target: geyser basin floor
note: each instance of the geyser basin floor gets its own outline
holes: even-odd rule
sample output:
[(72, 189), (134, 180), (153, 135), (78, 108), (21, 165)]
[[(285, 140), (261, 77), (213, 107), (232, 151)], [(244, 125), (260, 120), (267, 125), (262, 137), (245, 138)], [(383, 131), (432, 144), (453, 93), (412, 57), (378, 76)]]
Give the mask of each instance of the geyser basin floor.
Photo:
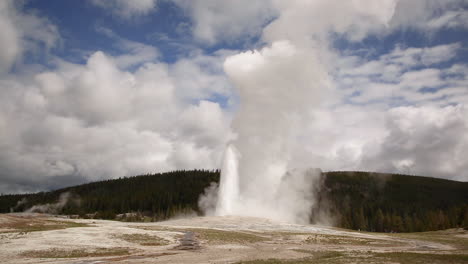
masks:
[[(156, 223), (132, 223), (98, 220), (74, 220), (42, 215), (6, 214), (0, 216), (0, 258), (3, 263), (193, 263), (236, 263), (244, 261), (248, 263), (347, 263), (351, 262), (364, 263), (466, 263), (468, 256), (468, 231), (457, 229), (433, 232), (404, 234), (383, 234), (354, 232), (318, 226), (286, 224), (258, 218), (229, 216), (221, 217), (202, 217), (174, 220)], [(193, 232), (201, 247), (199, 250), (177, 250), (180, 238), (188, 231)], [(31, 222), (38, 228), (27, 228)], [(278, 262), (260, 260), (273, 259)]]

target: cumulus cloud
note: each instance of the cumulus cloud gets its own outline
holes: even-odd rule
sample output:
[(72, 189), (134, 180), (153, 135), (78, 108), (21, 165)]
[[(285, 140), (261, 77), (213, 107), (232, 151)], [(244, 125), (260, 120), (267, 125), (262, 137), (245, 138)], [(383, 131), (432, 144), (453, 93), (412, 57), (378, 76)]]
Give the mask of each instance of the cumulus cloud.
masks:
[(148, 14), (156, 10), (157, 6), (157, 0), (134, 0), (130, 1), (124, 0), (92, 0), (91, 3), (105, 10), (106, 11), (124, 19), (129, 19), (134, 18), (138, 16), (143, 16)]
[(97, 52), (90, 56), (86, 65), (76, 65), (70, 69), (63, 67), (54, 71), (37, 74), (27, 83), (15, 81), (1, 81), (2, 94), (0, 111), (2, 119), (1, 153), (2, 180), (6, 183), (22, 182), (26, 188), (32, 185), (39, 189), (49, 187), (49, 179), (56, 177), (71, 177), (92, 180), (157, 171), (196, 168), (216, 168), (220, 149), (229, 134), (229, 115), (221, 109), (218, 103), (206, 101), (195, 103), (188, 103), (177, 96), (175, 81), (171, 78), (167, 64), (147, 63), (133, 73), (121, 71), (112, 59), (102, 52)]
[(264, 29), (263, 36), (265, 40), (272, 41), (280, 39), (290, 39), (296, 42), (311, 39), (325, 41), (322, 45), (326, 43), (331, 32), (344, 35), (351, 41), (357, 41), (361, 40), (370, 33), (377, 33), (386, 27), (393, 15), (395, 6), (395, 0), (387, 0), (378, 2), (367, 0), (343, 1), (331, 0), (333, 1), (275, 1), (274, 5), (276, 9), (281, 10), (280, 14), (277, 19), (273, 21)]
[(464, 28), (468, 28), (468, 13), (466, 10), (466, 1), (462, 0), (449, 0), (445, 1), (429, 0), (402, 0), (397, 2), (395, 15), (390, 23), (392, 28), (415, 29), (423, 30), (427, 33), (443, 29)]
[(26, 52), (33, 55), (39, 52), (45, 52), (54, 47), (60, 38), (56, 26), (51, 23), (46, 19), (38, 16), (33, 13), (27, 13), (22, 10), (21, 3), (15, 2), (11, 0), (7, 0), (0, 3), (0, 37), (2, 40), (2, 49), (0, 49), (0, 74), (8, 72), (14, 64), (20, 62), (22, 57)]
[(117, 55), (112, 57), (119, 68), (125, 69), (136, 66), (141, 66), (141, 64), (154, 61), (159, 58), (160, 54), (159, 50), (156, 47), (123, 38), (115, 33), (111, 29), (103, 27), (97, 27), (96, 31), (103, 34), (113, 41), (113, 46), (121, 52)]
[(177, 95), (176, 81), (171, 77), (170, 67), (163, 63), (146, 63), (133, 73), (120, 70), (114, 59), (102, 52), (96, 52), (90, 56), (86, 64), (72, 67), (60, 67), (56, 70), (37, 74), (27, 84), (16, 81), (1, 81), (2, 94), (0, 111), (3, 127), (1, 141), (2, 155), (0, 159), (4, 182), (24, 182), (24, 188), (34, 184), (38, 188), (47, 188), (47, 179), (58, 176), (71, 176), (91, 180), (156, 171), (196, 168), (217, 168), (217, 157), (229, 133), (229, 114), (223, 111), (218, 103), (206, 101), (188, 103)]
[(466, 172), (468, 165), (465, 158), (468, 153), (468, 138), (466, 132), (468, 128), (468, 113), (466, 108), (461, 106), (448, 106), (443, 108), (429, 107), (402, 107), (391, 109), (386, 117), (385, 127), (389, 133), (379, 143), (380, 147), (376, 150), (367, 152), (363, 157), (362, 166), (370, 170), (387, 171), (396, 171), (411, 174), (418, 174), (436, 177), (442, 177), (457, 180), (467, 180)]
[[(284, 172), (289, 169), (316, 166), (325, 170), (364, 169), (419, 174), (466, 180), (466, 107), (468, 103), (468, 68), (464, 62), (452, 63), (463, 49), (464, 43), (444, 43), (422, 47), (398, 45), (389, 51), (379, 55), (337, 51), (332, 47), (333, 37), (338, 35), (352, 42), (358, 42), (370, 35), (381, 36), (404, 28), (429, 31), (467, 27), (462, 1), (376, 1), (366, 0), (342, 1), (240, 1), (190, 1), (176, 0), (174, 4), (186, 11), (192, 22), (192, 35), (198, 45), (214, 47), (218, 44), (255, 42), (251, 46), (266, 46), (255, 51), (244, 52), (220, 50), (208, 53), (198, 50), (192, 50), (170, 63), (161, 62), (159, 48), (119, 36), (109, 28), (99, 27), (97, 31), (108, 37), (115, 51), (90, 51), (83, 64), (75, 64), (49, 55), (46, 59), (50, 67), (43, 66), (24, 70), (22, 58), (31, 53), (46, 54), (61, 42), (57, 27), (39, 14), (25, 11), (21, 5), (8, 0), (0, 3), (0, 31), (2, 47), (0, 51), (0, 177), (2, 181), (0, 192), (20, 192), (41, 190), (93, 180), (158, 171), (197, 168), (217, 168), (226, 142), (235, 138), (230, 129), (231, 116), (241, 96), (239, 115), (245, 118), (231, 123), (239, 138), (249, 134), (249, 140), (237, 140), (240, 149), (259, 147), (244, 154), (244, 158), (261, 156), (259, 163), (241, 168), (245, 174), (263, 173), (264, 168)], [(157, 9), (157, 1), (105, 1), (95, 0), (91, 2), (124, 20), (150, 14)], [(262, 150), (280, 154), (273, 156), (263, 156)], [(240, 88), (237, 95), (233, 90), (233, 84)], [(19, 73), (11, 72), (15, 67), (23, 70)], [(266, 119), (258, 113), (269, 112)]]
[[(2, 182), (0, 192), (22, 192), (44, 190), (88, 181), (156, 171), (198, 168), (216, 168), (223, 143), (229, 135), (229, 125), (230, 113), (223, 110), (219, 104), (208, 100), (220, 94), (229, 96), (229, 85), (224, 77), (219, 75), (224, 55), (206, 55), (199, 52), (172, 64), (158, 62), (159, 51), (154, 47), (122, 38), (109, 29), (97, 28), (101, 32), (113, 40), (118, 52), (111, 55), (101, 51), (92, 52), (84, 64), (75, 64), (50, 56), (49, 61), (54, 67), (46, 70), (5, 75), (0, 80), (1, 97), (0, 102), (0, 162)], [(5, 36), (2, 41), (17, 50), (2, 49), (2, 71), (7, 71), (27, 52), (34, 52), (36, 42), (45, 47), (52, 47), (58, 38), (55, 27), (43, 18), (22, 12), (21, 7), (8, 2), (2, 2), (1, 7), (2, 32)], [(46, 28), (42, 30), (30, 26), (35, 21)], [(16, 23), (20, 18), (27, 21)]]
[(225, 74), (223, 68), (223, 62), (228, 55), (233, 53), (230, 51), (221, 51), (208, 56), (196, 51), (186, 57), (180, 59), (170, 66), (170, 73), (179, 88), (177, 91), (178, 95), (188, 100), (192, 100), (196, 98), (208, 99), (214, 92), (218, 96), (228, 98), (232, 97), (232, 87)]
[(332, 111), (325, 109), (315, 112), (314, 124), (304, 127), (300, 137), (305, 141), (300, 142), (300, 146), (296, 146), (292, 162), (298, 165), (305, 164), (319, 164), (323, 170), (360, 170), (430, 176), (462, 181), (467, 181), (466, 169), (468, 165), (465, 158), (468, 149), (467, 130), (467, 111), (464, 105), (439, 107), (435, 106), (410, 106), (396, 107), (389, 110), (385, 108), (379, 109), (373, 106), (341, 106)]
[(355, 103), (370, 103), (405, 104), (409, 103), (420, 105), (431, 104), (446, 105), (456, 103), (463, 103), (462, 97), (467, 91), (463, 88), (468, 78), (467, 71), (459, 65), (452, 65), (446, 66), (446, 62), (450, 61), (456, 57), (461, 48), (461, 43), (452, 43), (422, 48), (406, 47), (408, 48), (397, 47), (388, 53), (384, 54), (375, 59), (369, 60), (356, 55), (338, 57), (334, 75), (341, 92), (351, 101)]
[(234, 42), (240, 39), (255, 37), (261, 33), (263, 26), (269, 22), (277, 13), (269, 0), (265, 1), (231, 0), (225, 1), (207, 0), (173, 0), (177, 5), (188, 11), (190, 17), (193, 22), (193, 26), (192, 31), (193, 35), (198, 41), (209, 44), (213, 44), (223, 42)]

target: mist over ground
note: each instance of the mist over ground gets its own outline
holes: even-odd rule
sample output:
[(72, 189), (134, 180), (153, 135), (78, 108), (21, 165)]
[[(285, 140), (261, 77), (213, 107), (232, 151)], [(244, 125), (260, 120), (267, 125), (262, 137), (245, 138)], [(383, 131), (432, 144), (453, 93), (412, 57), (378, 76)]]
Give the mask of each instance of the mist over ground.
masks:
[[(465, 1), (402, 0), (307, 1), (118, 1), (51, 2), (6, 0), (0, 3), (0, 131), (0, 193), (15, 193), (40, 191), (91, 181), (153, 172), (198, 168), (221, 168), (226, 144), (233, 144), (241, 154), (239, 170), (240, 183), (249, 195), (256, 186), (277, 186), (283, 174), (294, 169), (320, 168), (324, 170), (362, 170), (423, 175), (464, 181), (468, 180), (468, 96), (467, 5)], [(73, 9), (77, 16), (66, 15)]]

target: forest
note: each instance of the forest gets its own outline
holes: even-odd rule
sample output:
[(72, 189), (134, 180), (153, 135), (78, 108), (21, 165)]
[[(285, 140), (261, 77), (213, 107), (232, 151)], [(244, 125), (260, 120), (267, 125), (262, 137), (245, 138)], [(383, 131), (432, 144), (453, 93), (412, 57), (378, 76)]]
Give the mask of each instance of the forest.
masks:
[[(344, 228), (375, 232), (414, 232), (436, 230), (458, 227), (468, 227), (468, 182), (459, 182), (442, 179), (408, 175), (375, 173), (369, 172), (322, 172), (316, 187), (316, 202), (311, 209), (310, 223), (325, 223)], [(95, 182), (46, 192), (26, 194), (0, 195), (0, 213), (19, 212), (45, 212), (68, 215), (72, 217), (107, 219), (126, 221), (159, 221), (182, 215), (202, 215), (202, 211), (198, 204), (198, 199), (205, 189), (213, 183), (219, 183), (220, 170), (185, 170), (128, 177)]]

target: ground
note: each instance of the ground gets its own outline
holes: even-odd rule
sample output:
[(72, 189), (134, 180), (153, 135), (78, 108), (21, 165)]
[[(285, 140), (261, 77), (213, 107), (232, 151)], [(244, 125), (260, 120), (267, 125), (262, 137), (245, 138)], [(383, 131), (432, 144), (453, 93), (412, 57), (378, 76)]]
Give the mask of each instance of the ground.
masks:
[(173, 220), (155, 223), (134, 223), (87, 219), (69, 219), (64, 217), (35, 214), (0, 214), (0, 258), (2, 263), (74, 263), (78, 264), (97, 263), (261, 263), (468, 263), (468, 231), (461, 229), (453, 229), (433, 232), (389, 234), (358, 232), (322, 226), (286, 224), (258, 218), (228, 216), (224, 217), (199, 217)]

